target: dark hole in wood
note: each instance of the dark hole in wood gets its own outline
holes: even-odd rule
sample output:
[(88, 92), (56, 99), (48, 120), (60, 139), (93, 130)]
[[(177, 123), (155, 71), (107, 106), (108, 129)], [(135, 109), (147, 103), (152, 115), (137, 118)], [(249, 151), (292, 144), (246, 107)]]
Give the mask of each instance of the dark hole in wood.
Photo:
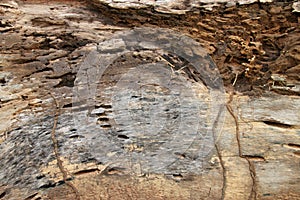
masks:
[(102, 121), (105, 122), (109, 121), (109, 118), (102, 117), (98, 119), (98, 121)]
[(55, 184), (53, 183), (48, 183), (46, 184), (45, 184), (39, 187), (39, 189), (44, 189), (51, 188), (55, 187)]
[(68, 73), (66, 74), (65, 74), (59, 77), (61, 80), (58, 85), (55, 86), (55, 88), (66, 86), (67, 87), (72, 87), (74, 86), (74, 82), (76, 77), (76, 74), (74, 73)]
[(110, 105), (101, 104), (99, 107), (99, 108), (110, 109), (113, 107)]
[(173, 177), (178, 178), (183, 178), (183, 177), (180, 173), (178, 174), (173, 174)]
[(291, 125), (286, 124), (276, 121), (264, 121), (262, 122), (268, 125), (282, 128), (290, 128), (293, 126)]
[(111, 125), (107, 125), (109, 124), (105, 125), (101, 125), (102, 128), (111, 128)]
[(26, 95), (21, 95), (22, 99), (24, 100), (28, 99), (28, 96)]
[(296, 151), (294, 152), (293, 152), (296, 156), (300, 156), (300, 151)]
[(29, 200), (34, 198), (38, 193), (35, 193), (25, 198), (24, 200)]
[(7, 192), (5, 191), (3, 191), (0, 195), (0, 199), (6, 196)]
[(63, 108), (71, 108), (73, 104), (71, 103), (63, 105)]
[(45, 177), (45, 175), (40, 175), (35, 178), (37, 179), (41, 179)]
[(296, 148), (300, 148), (300, 145), (298, 144), (289, 143), (287, 144), (289, 147)]
[(174, 152), (176, 153), (174, 154), (180, 158), (186, 158), (186, 155), (183, 153)]
[(5, 78), (1, 78), (0, 80), (0, 84), (5, 85), (6, 83), (6, 82)]
[(129, 137), (125, 135), (121, 134), (120, 134), (116, 137), (123, 139), (129, 139)]

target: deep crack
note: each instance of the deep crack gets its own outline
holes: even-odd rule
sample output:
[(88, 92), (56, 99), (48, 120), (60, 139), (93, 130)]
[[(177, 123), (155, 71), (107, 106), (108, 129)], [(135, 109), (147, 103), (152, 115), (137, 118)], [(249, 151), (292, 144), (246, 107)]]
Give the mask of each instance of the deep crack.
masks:
[(51, 133), (51, 138), (53, 143), (54, 153), (57, 161), (57, 165), (59, 169), (63, 176), (63, 180), (65, 184), (69, 186), (75, 194), (75, 198), (76, 200), (80, 200), (79, 192), (75, 186), (70, 182), (68, 182), (67, 177), (67, 172), (62, 163), (64, 163), (63, 162), (60, 157), (58, 150), (58, 142), (55, 133), (57, 125), (58, 119), (60, 112), (60, 108), (59, 104), (54, 96), (50, 93), (49, 93), (53, 99), (55, 104), (55, 114), (54, 118), (53, 127)]
[(223, 200), (225, 197), (225, 192), (227, 187), (227, 183), (226, 170), (224, 162), (222, 156), (221, 152), (216, 142), (215, 146), (219, 160), (220, 160), (220, 166), (221, 164), (223, 178), (222, 191), (221, 200)]
[(227, 182), (226, 171), (227, 173), (225, 166), (221, 152), (217, 142), (218, 138), (215, 137), (219, 135), (217, 133), (216, 135), (217, 122), (218, 124), (221, 115), (224, 110), (224, 107), (221, 107), (218, 113), (216, 120), (214, 121), (213, 128), (213, 133), (215, 141), (215, 148), (217, 152), (217, 155), (220, 161), (220, 163), (222, 170), (223, 181), (222, 186), (221, 200), (225, 199), (225, 194), (227, 186)]
[(251, 192), (248, 199), (250, 200), (252, 199), (256, 200), (257, 198), (257, 192), (256, 178), (256, 174), (254, 165), (252, 161), (246, 156), (242, 154), (240, 139), (240, 133), (238, 119), (232, 108), (231, 103), (233, 99), (233, 93), (231, 93), (229, 99), (229, 100), (226, 105), (226, 107), (229, 112), (234, 119), (235, 123), (236, 139), (238, 147), (239, 157), (244, 159), (248, 162), (250, 174), (252, 181), (252, 185)]

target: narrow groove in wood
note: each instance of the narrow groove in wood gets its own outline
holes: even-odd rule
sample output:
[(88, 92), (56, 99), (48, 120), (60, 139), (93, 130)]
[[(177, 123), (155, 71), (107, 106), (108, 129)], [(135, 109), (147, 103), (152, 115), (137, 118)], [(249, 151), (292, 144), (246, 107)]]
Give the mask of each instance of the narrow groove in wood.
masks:
[(64, 183), (70, 187), (75, 194), (75, 198), (76, 200), (80, 200), (79, 192), (75, 186), (70, 182), (67, 181), (67, 172), (63, 165), (63, 162), (60, 157), (58, 150), (58, 142), (56, 136), (56, 131), (58, 120), (58, 119), (60, 112), (60, 108), (59, 104), (53, 94), (49, 93), (52, 98), (53, 98), (55, 105), (55, 112), (53, 126), (51, 133), (51, 137), (53, 145), (54, 151), (55, 156), (57, 161), (57, 165), (63, 176)]
[(233, 117), (235, 124), (236, 139), (238, 147), (238, 151), (239, 157), (244, 159), (248, 162), (249, 170), (252, 181), (252, 185), (251, 192), (248, 199), (250, 200), (254, 199), (255, 200), (257, 199), (257, 189), (256, 178), (256, 174), (255, 167), (253, 163), (249, 157), (242, 154), (240, 138), (240, 133), (238, 119), (232, 108), (231, 104), (233, 99), (233, 93), (231, 93), (229, 99), (229, 100), (226, 105), (226, 107), (231, 116)]

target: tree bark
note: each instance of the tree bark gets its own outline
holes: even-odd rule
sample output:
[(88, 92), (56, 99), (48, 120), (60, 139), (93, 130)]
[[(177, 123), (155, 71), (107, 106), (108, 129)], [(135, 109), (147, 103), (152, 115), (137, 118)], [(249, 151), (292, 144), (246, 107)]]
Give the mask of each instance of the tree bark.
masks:
[(299, 169), (300, 155), (300, 72), (299, 2), (243, 1), (106, 1), (59, 1), (33, 0), (21, 1), (5, 0), (0, 3), (0, 121), (0, 199), (300, 199), (300, 173)]

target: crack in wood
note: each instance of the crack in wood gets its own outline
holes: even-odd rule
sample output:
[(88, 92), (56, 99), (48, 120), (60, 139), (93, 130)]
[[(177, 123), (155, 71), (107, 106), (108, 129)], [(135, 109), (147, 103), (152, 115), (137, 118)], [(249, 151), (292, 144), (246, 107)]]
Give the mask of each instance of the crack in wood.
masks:
[(241, 148), (240, 135), (240, 131), (239, 126), (238, 119), (232, 108), (231, 104), (233, 99), (233, 94), (231, 91), (228, 102), (226, 103), (226, 107), (231, 116), (233, 117), (235, 124), (236, 139), (238, 147), (238, 153), (239, 157), (244, 159), (248, 162), (249, 170), (252, 181), (252, 185), (251, 192), (248, 199), (250, 200), (252, 199), (256, 200), (257, 198), (257, 191), (256, 176), (255, 167), (250, 157), (243, 155)]
[(40, 193), (35, 192), (37, 193), (34, 193), (24, 199), (25, 200), (37, 199), (35, 197)]
[[(154, 17), (151, 19), (151, 15), (146, 15), (146, 17), (143, 18), (143, 13), (138, 16), (135, 16), (132, 14), (133, 12), (129, 12), (128, 10), (124, 10), (121, 14), (123, 15), (119, 18), (118, 17), (119, 12), (117, 10), (113, 13), (113, 16), (110, 15), (111, 14), (110, 9), (107, 9), (106, 14), (107, 18), (114, 18), (111, 21), (114, 21), (114, 19), (117, 19), (115, 21), (119, 21), (124, 24), (120, 24), (121, 27), (118, 28), (117, 25), (113, 26), (114, 24), (109, 21), (107, 22), (107, 27), (103, 25), (104, 27), (101, 26), (98, 27), (98, 29), (95, 28), (95, 31), (98, 33), (94, 33), (95, 36), (95, 41), (98, 40), (98, 37), (96, 35), (101, 35), (103, 33), (97, 32), (97, 31), (101, 31), (113, 32), (120, 28), (121, 31), (122, 27), (129, 27), (134, 26), (140, 22), (135, 22), (135, 21), (145, 20), (145, 22), (142, 21), (140, 24), (153, 24), (154, 29), (157, 26), (172, 28), (175, 30), (186, 29), (181, 31), (187, 33), (190, 32), (190, 35), (192, 35), (193, 37), (198, 38), (200, 41), (203, 42), (205, 45), (208, 46), (208, 44), (214, 44), (215, 53), (211, 52), (215, 58), (220, 58), (221, 61), (219, 63), (224, 62), (221, 59), (228, 55), (228, 57), (232, 57), (231, 61), (226, 62), (223, 69), (223, 64), (220, 70), (224, 74), (223, 77), (225, 77), (224, 80), (226, 83), (224, 84), (228, 84), (228, 77), (226, 76), (229, 75), (236, 75), (239, 74), (239, 75), (233, 85), (237, 88), (239, 88), (240, 85), (244, 85), (240, 83), (245, 82), (248, 83), (246, 78), (244, 79), (245, 74), (239, 71), (235, 72), (227, 68), (226, 65), (234, 66), (234, 64), (239, 63), (241, 59), (249, 58), (247, 56), (251, 56), (251, 52), (246, 55), (237, 54), (236, 56), (235, 53), (231, 53), (231, 49), (230, 52), (226, 52), (226, 48), (231, 48), (225, 45), (230, 45), (231, 40), (226, 37), (231, 35), (243, 35), (242, 38), (245, 39), (246, 36), (248, 37), (249, 34), (240, 34), (239, 29), (235, 29), (235, 27), (230, 26), (231, 24), (229, 22), (230, 19), (236, 19), (234, 20), (236, 25), (240, 25), (239, 19), (241, 17), (233, 15), (236, 12), (244, 11), (239, 6), (238, 9), (226, 8), (225, 17), (223, 18), (223, 11), (217, 11), (212, 13), (213, 14), (202, 12), (198, 14), (201, 17), (197, 18), (195, 16), (191, 16), (196, 18), (192, 21), (189, 18), (185, 21), (181, 21), (178, 18), (173, 18), (173, 15), (164, 17), (162, 14), (160, 15), (162, 19), (160, 17)], [(254, 31), (252, 34), (251, 30), (254, 29), (250, 27), (249, 29), (247, 25), (244, 26), (248, 31), (244, 31), (242, 33), (251, 33), (251, 39), (253, 42), (261, 41), (258, 39), (258, 37), (264, 37), (265, 39), (262, 42), (264, 49), (266, 51), (266, 55), (263, 58), (255, 60), (260, 63), (261, 62), (266, 62), (263, 65), (262, 71), (267, 73), (262, 73), (264, 76), (268, 78), (270, 72), (275, 72), (273, 70), (281, 71), (277, 67), (274, 67), (279, 63), (274, 61), (274, 62), (269, 71), (269, 61), (276, 59), (279, 55), (280, 57), (285, 57), (284, 54), (281, 55), (281, 52), (278, 51), (278, 46), (281, 48), (284, 48), (285, 45), (281, 45), (276, 39), (280, 39), (278, 37), (282, 37), (282, 39), (280, 40), (287, 41), (288, 40), (292, 41), (292, 36), (282, 37), (282, 36), (287, 35), (287, 33), (279, 35), (276, 32), (283, 32), (288, 30), (285, 27), (294, 26), (294, 28), (297, 30), (297, 27), (293, 24), (289, 25), (289, 23), (283, 23), (284, 27), (278, 26), (279, 31), (269, 31), (264, 29), (257, 28), (259, 33), (261, 30), (264, 30), (262, 32), (266, 32), (267, 34), (261, 34), (261, 36)], [(223, 191), (226, 189), (226, 198), (228, 193), (229, 194), (230, 192), (229, 184), (226, 189), (226, 179), (227, 176), (227, 181), (230, 180), (230, 174), (228, 174), (229, 169), (227, 168), (227, 162), (230, 164), (230, 161), (227, 161), (227, 158), (225, 158), (223, 145), (220, 143), (216, 144), (216, 149), (218, 153), (217, 156), (219, 157), (221, 164), (219, 165), (220, 174), (218, 174), (218, 177), (221, 178), (222, 172), (221, 171), (223, 166), (223, 188), (222, 188), (223, 198), (225, 194)], [(57, 49), (61, 49), (65, 44), (68, 44), (67, 40), (66, 42), (55, 42), (56, 39), (52, 41), (52, 39), (47, 40), (45, 42), (42, 42), (42, 40), (38, 42), (38, 46), (33, 48), (31, 47), (31, 42), (28, 43), (28, 45), (25, 45), (24, 43), (24, 49), (28, 49), (29, 51), (31, 49), (37, 48), (37, 49), (48, 49), (49, 46), (56, 47)], [(45, 30), (41, 29), (37, 33), (34, 33), (32, 36), (35, 39), (37, 38), (38, 41), (40, 36), (41, 38), (53, 37), (54, 35), (59, 34), (59, 32), (64, 32), (69, 30), (60, 30), (60, 29), (53, 31), (51, 29), (45, 29)], [(219, 26), (220, 27), (224, 26), (225, 28), (222, 28), (223, 30), (218, 31), (216, 36), (217, 38), (212, 38), (210, 42), (209, 35), (205, 33), (206, 31), (203, 30), (206, 28), (210, 30), (209, 26), (215, 28)], [(256, 163), (254, 162), (264, 159), (256, 156), (255, 158), (251, 155), (245, 155), (247, 153), (242, 149), (242, 151), (245, 154), (242, 156), (247, 157), (247, 159), (251, 161), (250, 163), (248, 162), (250, 170), (254, 169), (254, 165), (256, 168), (257, 166), (255, 166)], [(70, 16), (73, 16), (73, 13), (71, 12), (60, 13), (61, 8), (58, 6), (51, 6), (51, 10), (54, 9), (53, 12), (55, 11), (55, 16), (59, 17), (66, 16), (66, 20), (70, 13)], [(82, 30), (82, 27), (78, 25), (78, 28), (76, 28), (76, 35), (78, 30), (78, 35), (80, 33), (81, 35), (80, 38), (83, 37), (90, 37), (90, 36), (85, 36), (90, 34), (87, 34), (87, 32), (90, 32), (90, 29)], [(296, 152), (293, 152), (295, 156), (300, 156), (299, 151), (296, 151), (297, 149), (293, 147), (298, 147), (293, 145), (288, 145), (287, 143), (284, 147), (291, 148), (283, 151), (288, 151), (289, 153), (295, 150)], [(74, 14), (78, 12), (82, 12), (82, 16), (80, 15), (81, 19), (78, 18), (80, 24), (86, 24), (85, 14), (86, 12), (82, 11), (78, 8), (78, 10), (75, 10), (74, 8)], [(89, 23), (87, 23), (89, 27), (92, 27), (94, 23), (92, 23), (94, 19), (96, 24), (99, 21), (98, 18), (94, 18), (92, 14), (87, 17), (90, 18)], [(291, 9), (286, 7), (286, 4), (282, 4), (280, 7), (284, 8), (284, 10), (281, 13), (277, 14), (277, 16), (286, 16), (286, 12)], [(268, 10), (268, 8), (271, 8), (271, 4), (265, 7), (263, 10), (260, 11), (267, 11), (267, 17), (275, 17), (276, 20), (276, 15), (271, 14)], [(260, 72), (257, 73), (257, 76), (253, 76), (254, 78), (257, 78), (260, 85), (264, 85), (266, 78), (259, 80), (257, 76), (260, 77)], [(288, 61), (286, 65), (284, 61), (280, 61), (283, 64), (282, 68), (286, 68), (288, 66), (291, 67), (292, 65)], [(244, 120), (237, 114), (237, 110), (234, 110), (236, 115), (238, 116), (239, 124)], [(4, 26), (14, 26), (7, 23), (13, 24), (13, 21), (11, 22), (5, 22), (3, 21)], [(263, 42), (268, 40), (270, 36), (271, 38), (274, 38), (274, 40), (272, 39), (273, 44), (271, 43), (269, 44), (267, 42)], [(29, 37), (31, 34), (27, 35), (27, 33), (29, 30), (30, 26), (23, 26), (28, 28), (27, 32), (24, 33), (24, 37), (28, 36)], [(276, 28), (277, 20), (274, 22), (274, 26), (266, 26), (267, 28), (272, 27)], [(215, 41), (225, 41), (219, 44), (214, 44)], [(252, 9), (254, 7), (246, 8), (251, 11), (255, 11), (256, 9)], [(205, 25), (199, 24), (199, 27), (195, 25), (200, 21)], [(297, 15), (294, 14), (294, 17), (293, 16), (288, 17), (297, 19)], [(13, 49), (18, 48), (19, 45), (15, 45), (12, 47)], [(232, 14), (231, 16), (235, 17), (226, 17), (226, 14)], [(6, 70), (6, 67), (0, 66), (0, 69)], [(276, 124), (271, 122), (271, 125), (277, 126), (281, 124)], [(99, 19), (106, 18), (99, 14)], [(220, 32), (224, 31), (224, 36), (220, 34), (221, 36), (219, 36)], [(291, 62), (295, 64), (296, 61), (291, 58)], [(211, 19), (205, 16), (209, 16), (212, 15), (214, 17)], [(127, 20), (130, 24), (126, 25), (125, 22), (122, 22)], [(21, 28), (15, 27), (15, 31), (18, 31)], [(250, 174), (252, 179), (254, 177), (255, 173)], [(79, 107), (75, 109), (81, 110), (85, 108)], [(10, 132), (8, 131), (4, 133), (10, 136)], [(210, 191), (213, 199), (214, 191)], [(123, 137), (126, 139), (125, 135), (120, 135), (121, 139)], [(254, 148), (257, 148), (258, 145), (254, 143)], [(252, 15), (255, 15), (255, 12), (250, 13), (252, 18)], [(65, 107), (72, 107), (72, 104), (68, 104), (68, 106)], [(221, 191), (218, 191), (218, 196), (222, 196), (220, 194)], [(253, 20), (253, 26), (257, 24)], [(98, 12), (100, 11), (103, 12), (101, 9), (97, 9)], [(23, 34), (22, 30), (20, 30), (20, 34)], [(136, 11), (137, 14), (140, 13), (140, 11)], [(263, 180), (264, 177), (258, 177)], [(63, 156), (62, 152), (60, 152), (60, 155)], [(74, 21), (78, 19), (74, 17)], [(219, 15), (219, 12), (221, 12), (222, 15)], [(248, 18), (245, 16), (242, 19)], [(250, 82), (253, 79), (249, 78)], [(260, 15), (262, 15), (263, 20), (263, 12)], [(231, 34), (230, 31), (235, 32)], [(209, 42), (206, 43), (205, 41), (208, 40)], [(253, 164), (252, 167), (250, 166), (251, 163)], [(241, 138), (243, 143), (244, 139)], [(226, 165), (224, 166), (223, 160)], [(48, 8), (49, 12), (52, 12)], [(125, 17), (126, 13), (128, 17)], [(258, 23), (259, 25), (264, 23)], [(272, 48), (272, 45), (274, 45), (274, 48)], [(259, 55), (254, 52), (255, 55)], [(73, 64), (69, 66), (73, 67)], [(239, 130), (242, 134), (242, 130)], [(250, 140), (255, 142), (256, 140)], [(266, 197), (266, 198), (272, 198), (272, 197)], [(27, 16), (32, 16), (28, 14)], [(151, 22), (146, 22), (146, 20)], [(219, 30), (219, 28), (214, 30)], [(47, 33), (42, 33), (47, 31)], [(224, 48), (224, 53), (222, 49)], [(233, 62), (235, 60), (239, 61)], [(285, 72), (286, 70), (281, 70)], [(38, 83), (33, 83), (38, 85)], [(266, 124), (270, 122), (267, 121)], [(246, 169), (248, 174), (248, 169)], [(220, 187), (222, 187), (220, 182)], [(280, 183), (275, 183), (275, 185)], [(214, 26), (214, 23), (217, 24)], [(73, 30), (70, 28), (70, 31)], [(37, 75), (38, 78), (40, 75)], [(257, 138), (254, 135), (255, 139)], [(240, 176), (238, 173), (237, 176)], [(245, 13), (249, 13), (245, 11)], [(63, 39), (60, 37), (59, 39)], [(48, 113), (44, 113), (48, 115)], [(252, 145), (252, 143), (248, 145)], [(275, 155), (279, 155), (274, 153)], [(250, 176), (246, 176), (250, 178)], [(290, 141), (289, 139), (286, 140)], [(291, 21), (288, 19), (288, 21)], [(15, 24), (18, 25), (18, 23)], [(186, 28), (188, 26), (189, 28)], [(231, 30), (234, 29), (234, 31)], [(34, 52), (37, 50), (34, 50)], [(74, 63), (77, 63), (74, 61)], [(47, 64), (48, 66), (51, 66)], [(2, 105), (4, 107), (5, 105)], [(291, 140), (291, 143), (293, 140)], [(65, 165), (66, 163), (63, 163)], [(227, 172), (225, 171), (227, 169)], [(269, 182), (269, 180), (266, 181)], [(113, 199), (114, 197), (111, 197)], [(204, 20), (209, 20), (209, 21)]]
[(7, 194), (7, 190), (6, 189), (0, 193), (0, 199), (4, 198)]
[(289, 148), (297, 149), (300, 149), (300, 144), (289, 143), (285, 145)]
[(220, 161), (220, 163), (222, 170), (223, 182), (222, 187), (222, 191), (221, 200), (223, 200), (225, 197), (225, 192), (227, 187), (227, 183), (226, 170), (224, 162), (222, 156), (221, 152), (217, 144), (218, 143), (215, 143), (215, 147), (217, 152), (217, 155)]
[(57, 165), (59, 169), (63, 176), (63, 180), (66, 185), (69, 186), (74, 193), (75, 194), (75, 198), (76, 200), (80, 200), (79, 192), (77, 188), (70, 182), (67, 181), (67, 176), (68, 178), (67, 171), (63, 166), (63, 162), (60, 157), (58, 150), (58, 143), (55, 132), (57, 127), (58, 118), (60, 113), (60, 108), (59, 104), (56, 99), (51, 92), (49, 95), (53, 98), (55, 105), (55, 112), (53, 126), (51, 133), (51, 137), (53, 145), (54, 151), (55, 156), (57, 161)]
[[(224, 109), (223, 110), (223, 106), (219, 111), (216, 120), (214, 121), (213, 128), (213, 133), (215, 141), (215, 147), (217, 154), (218, 157), (220, 161), (220, 163), (222, 170), (222, 175), (223, 179), (222, 186), (221, 200), (224, 200), (225, 198), (225, 194), (227, 186), (227, 182), (226, 171), (227, 173), (225, 166), (221, 152), (218, 145), (217, 140), (218, 140), (220, 135), (217, 135), (216, 134), (216, 130), (217, 124), (219, 121), (219, 119)], [(209, 193), (210, 195), (210, 190)], [(217, 138), (215, 137), (217, 136)]]
[(271, 126), (282, 128), (289, 129), (289, 128), (293, 128), (293, 126), (291, 125), (282, 123), (275, 120), (268, 120), (268, 121), (266, 120), (262, 122), (264, 123)]

